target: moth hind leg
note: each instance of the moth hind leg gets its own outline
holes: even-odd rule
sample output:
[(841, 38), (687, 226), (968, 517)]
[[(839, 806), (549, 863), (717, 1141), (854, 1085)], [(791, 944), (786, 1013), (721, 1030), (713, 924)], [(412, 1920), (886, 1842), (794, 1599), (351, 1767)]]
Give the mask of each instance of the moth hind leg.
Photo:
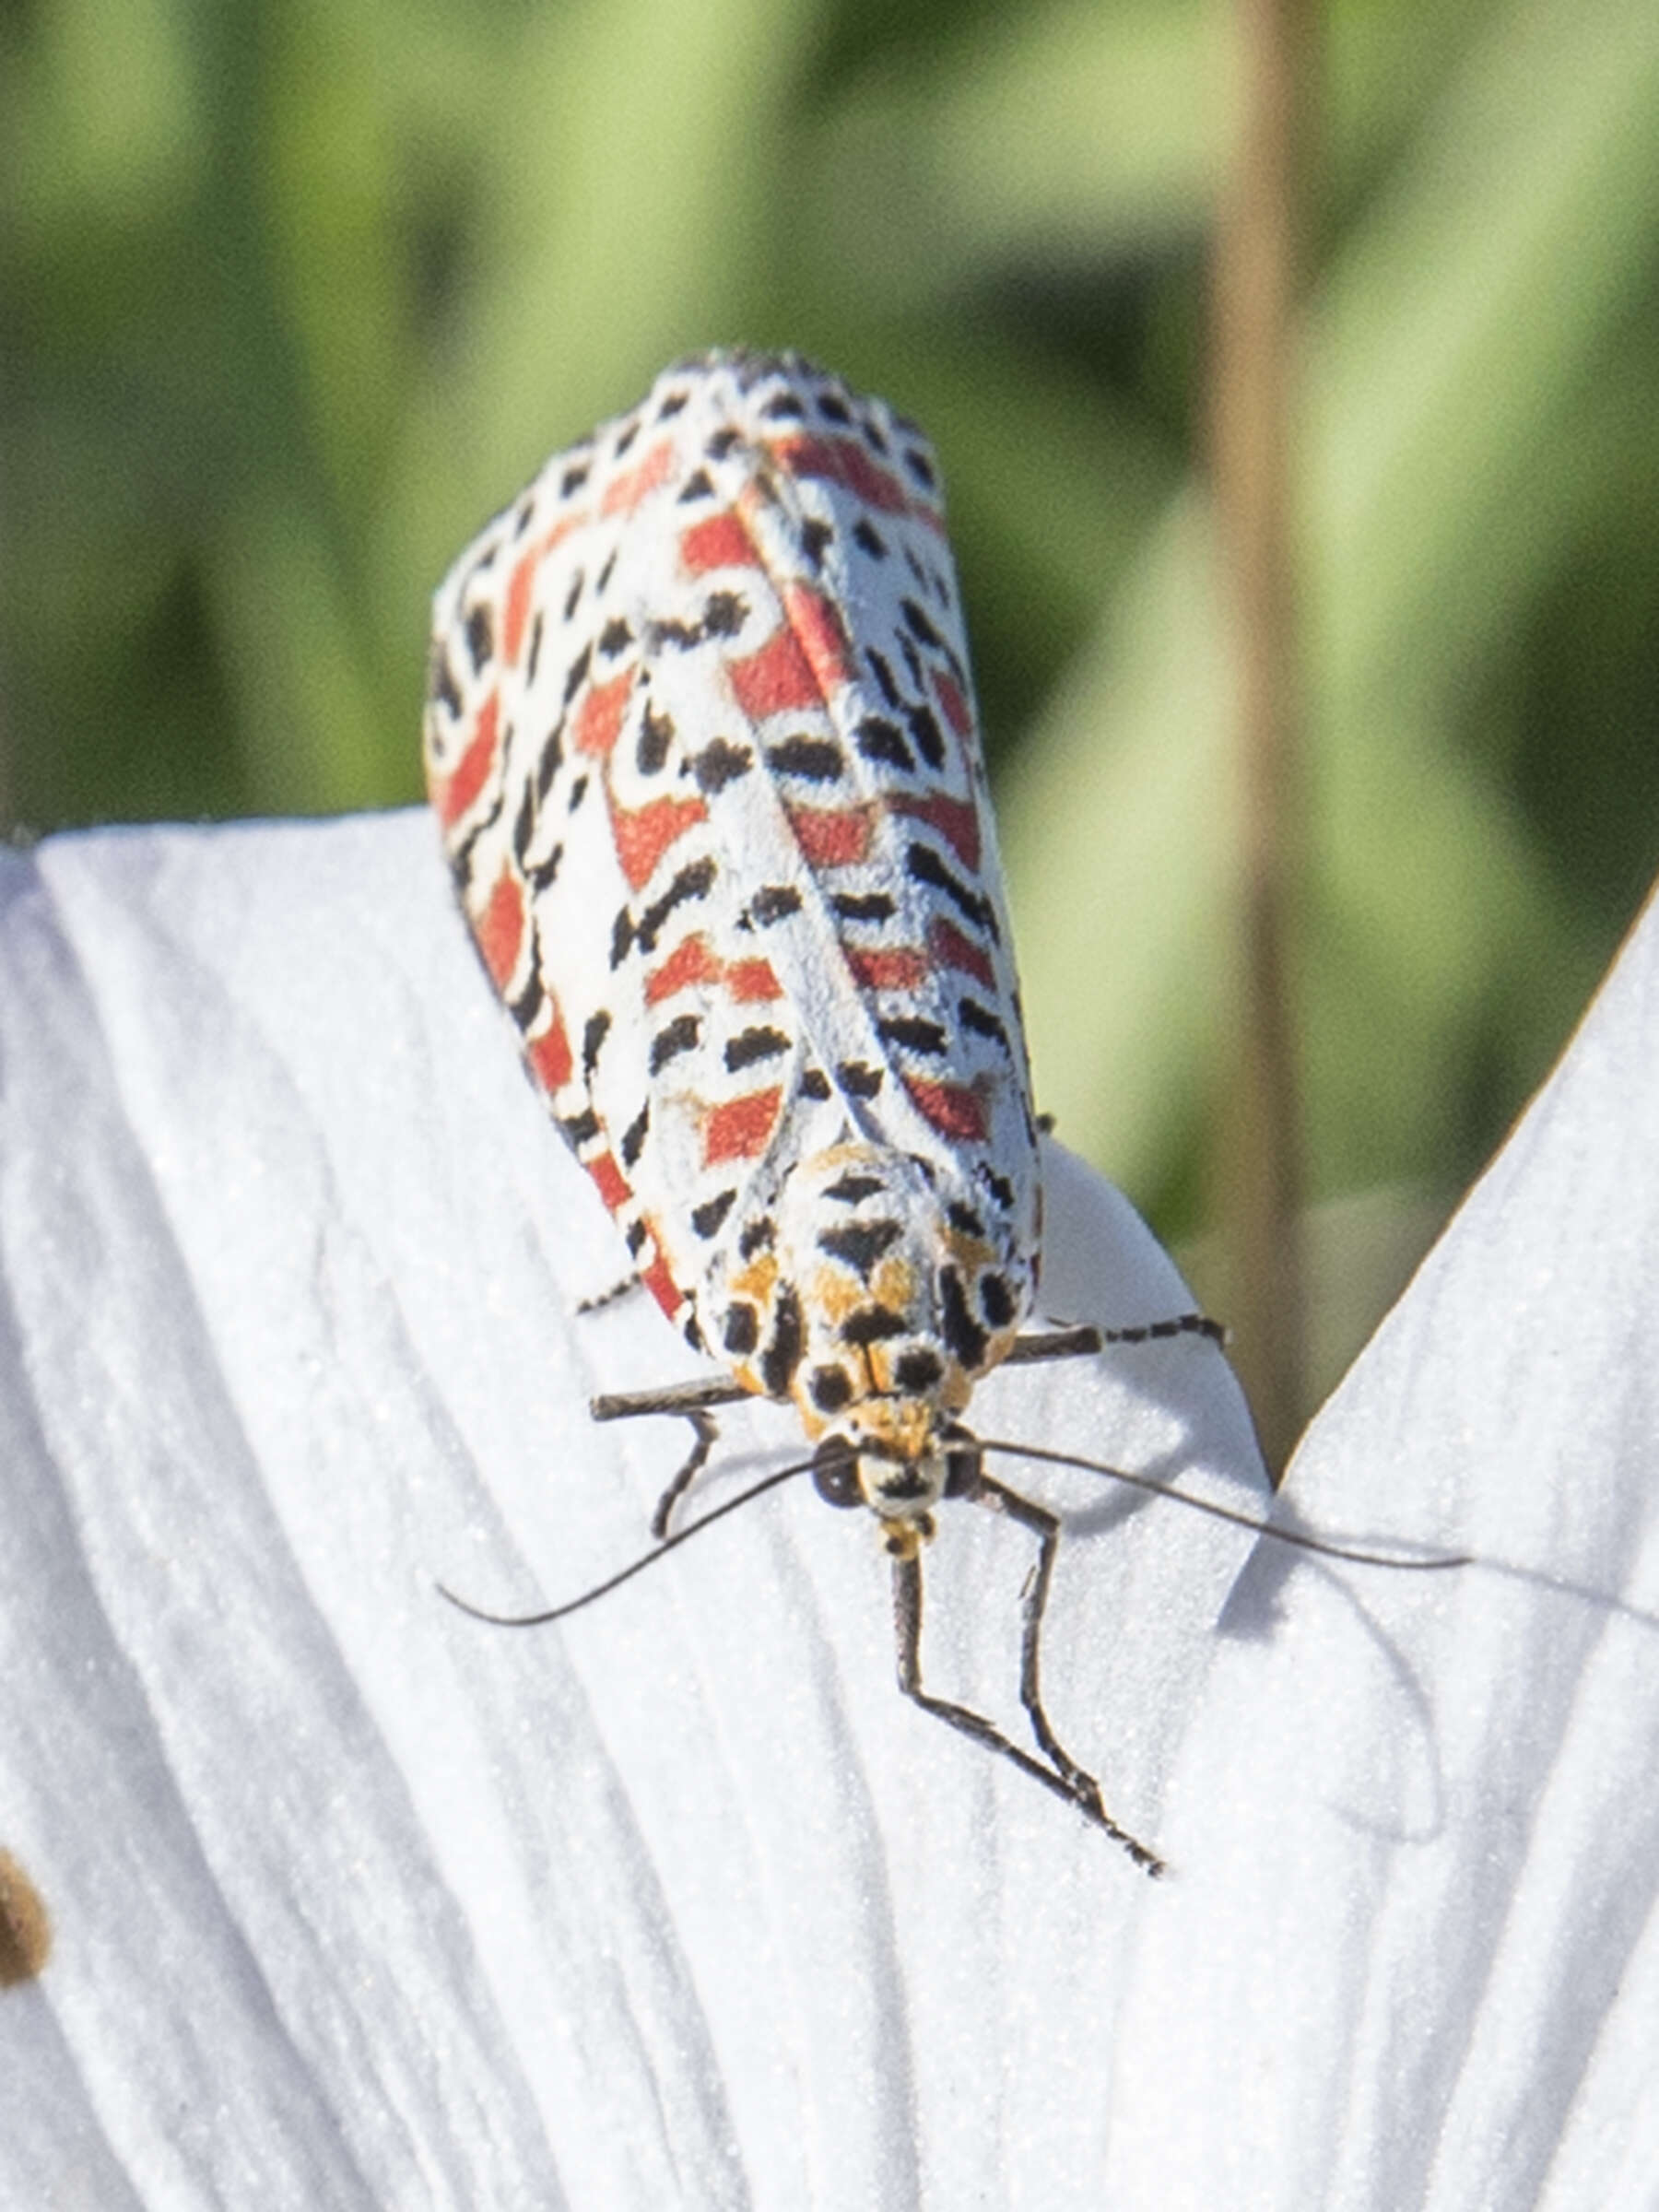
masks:
[(644, 1287), (638, 1274), (630, 1274), (602, 1291), (578, 1300), (575, 1310), (579, 1315), (590, 1314), (606, 1309)]

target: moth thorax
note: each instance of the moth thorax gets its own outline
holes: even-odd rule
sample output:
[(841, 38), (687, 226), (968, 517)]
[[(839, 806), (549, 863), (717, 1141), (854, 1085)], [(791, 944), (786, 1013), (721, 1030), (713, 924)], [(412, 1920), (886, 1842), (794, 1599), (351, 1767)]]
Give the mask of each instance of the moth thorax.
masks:
[[(917, 1466), (935, 1451), (935, 1439), (965, 1408), (976, 1380), (1005, 1356), (1030, 1300), (1030, 1289), (967, 1184), (948, 1165), (886, 1147), (848, 1142), (799, 1162), (787, 1175), (777, 1197), (775, 1253), (779, 1280), (790, 1287), (799, 1322), (798, 1352), (787, 1386), (809, 1438), (835, 1437), (873, 1462), (865, 1503), (888, 1494), (875, 1462)], [(936, 1500), (941, 1475), (930, 1486)]]

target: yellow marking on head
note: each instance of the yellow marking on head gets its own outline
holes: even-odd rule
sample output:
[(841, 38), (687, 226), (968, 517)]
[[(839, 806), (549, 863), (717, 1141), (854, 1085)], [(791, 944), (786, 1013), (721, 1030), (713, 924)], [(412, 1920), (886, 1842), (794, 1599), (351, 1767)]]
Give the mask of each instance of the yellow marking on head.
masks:
[(848, 1411), (855, 1435), (908, 1462), (921, 1458), (930, 1447), (935, 1425), (932, 1406), (914, 1398), (875, 1397), (856, 1402)]

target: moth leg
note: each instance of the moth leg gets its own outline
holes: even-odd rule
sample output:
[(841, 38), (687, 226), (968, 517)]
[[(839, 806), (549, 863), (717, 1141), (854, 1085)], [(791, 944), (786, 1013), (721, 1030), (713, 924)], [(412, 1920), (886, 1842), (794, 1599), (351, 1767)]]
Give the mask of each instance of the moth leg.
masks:
[(1031, 1364), (1098, 1353), (1109, 1345), (1137, 1345), (1191, 1335), (1224, 1346), (1228, 1335), (1225, 1325), (1204, 1313), (1188, 1312), (1152, 1323), (1110, 1329), (1090, 1324), (1069, 1324), (1018, 1337), (1005, 1359), (1005, 1365)]
[(629, 1275), (601, 1292), (578, 1301), (575, 1311), (580, 1314), (589, 1314), (605, 1309), (643, 1287), (638, 1275)]
[(922, 1576), (919, 1556), (897, 1556), (893, 1563), (893, 1593), (899, 1688), (918, 1707), (1004, 1755), (1045, 1787), (1073, 1804), (1079, 1802), (1060, 1774), (1009, 1742), (992, 1723), (969, 1709), (937, 1698), (925, 1690), (921, 1678)]
[(653, 1538), (660, 1543), (666, 1537), (672, 1511), (705, 1465), (719, 1434), (717, 1424), (705, 1409), (690, 1409), (682, 1413), (694, 1430), (695, 1440), (688, 1458), (677, 1471), (659, 1500), (653, 1514), (650, 1525)]
[[(1161, 1871), (1161, 1863), (1106, 1815), (1097, 1784), (1072, 1763), (1046, 1765), (1009, 1741), (989, 1720), (967, 1708), (934, 1696), (923, 1687), (920, 1656), (923, 1597), (920, 1557), (896, 1555), (893, 1563), (893, 1598), (899, 1686), (902, 1693), (923, 1710), (1005, 1757), (1032, 1779), (1082, 1812), (1126, 1849), (1138, 1865), (1154, 1874)], [(1044, 1719), (1038, 1741), (1049, 1751), (1053, 1740)], [(1034, 1641), (1028, 1625), (1028, 1648)]]
[(1137, 1344), (1169, 1339), (1182, 1335), (1194, 1335), (1222, 1347), (1226, 1345), (1229, 1333), (1226, 1324), (1200, 1312), (1187, 1312), (1149, 1324), (1100, 1330), (1104, 1344)]
[(748, 1394), (724, 1378), (711, 1378), (707, 1381), (665, 1386), (654, 1391), (599, 1395), (590, 1401), (590, 1415), (597, 1422), (651, 1415), (670, 1415), (688, 1419), (694, 1430), (694, 1441), (688, 1456), (659, 1500), (651, 1519), (651, 1534), (659, 1543), (665, 1537), (672, 1511), (707, 1461), (720, 1432), (709, 1411), (710, 1406), (735, 1402)]
[(1098, 1780), (1080, 1767), (1060, 1743), (1045, 1712), (1041, 1691), (1041, 1639), (1060, 1533), (1057, 1516), (985, 1475), (978, 1468), (958, 1495), (1001, 1514), (1030, 1531), (1038, 1540), (1038, 1562), (1024, 1594), (1020, 1695), (1036, 1739), (1075, 1802), (1125, 1850), (1137, 1865), (1153, 1877), (1163, 1872), (1163, 1863), (1106, 1812)]

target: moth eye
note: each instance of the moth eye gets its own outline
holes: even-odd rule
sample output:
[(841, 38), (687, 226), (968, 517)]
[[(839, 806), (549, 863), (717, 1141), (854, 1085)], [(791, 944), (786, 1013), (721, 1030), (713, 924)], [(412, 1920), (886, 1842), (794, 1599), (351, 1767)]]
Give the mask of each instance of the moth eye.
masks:
[(813, 1462), (813, 1482), (818, 1495), (828, 1503), (840, 1509), (853, 1508), (863, 1502), (857, 1474), (856, 1459), (841, 1440), (829, 1439), (819, 1448)]

